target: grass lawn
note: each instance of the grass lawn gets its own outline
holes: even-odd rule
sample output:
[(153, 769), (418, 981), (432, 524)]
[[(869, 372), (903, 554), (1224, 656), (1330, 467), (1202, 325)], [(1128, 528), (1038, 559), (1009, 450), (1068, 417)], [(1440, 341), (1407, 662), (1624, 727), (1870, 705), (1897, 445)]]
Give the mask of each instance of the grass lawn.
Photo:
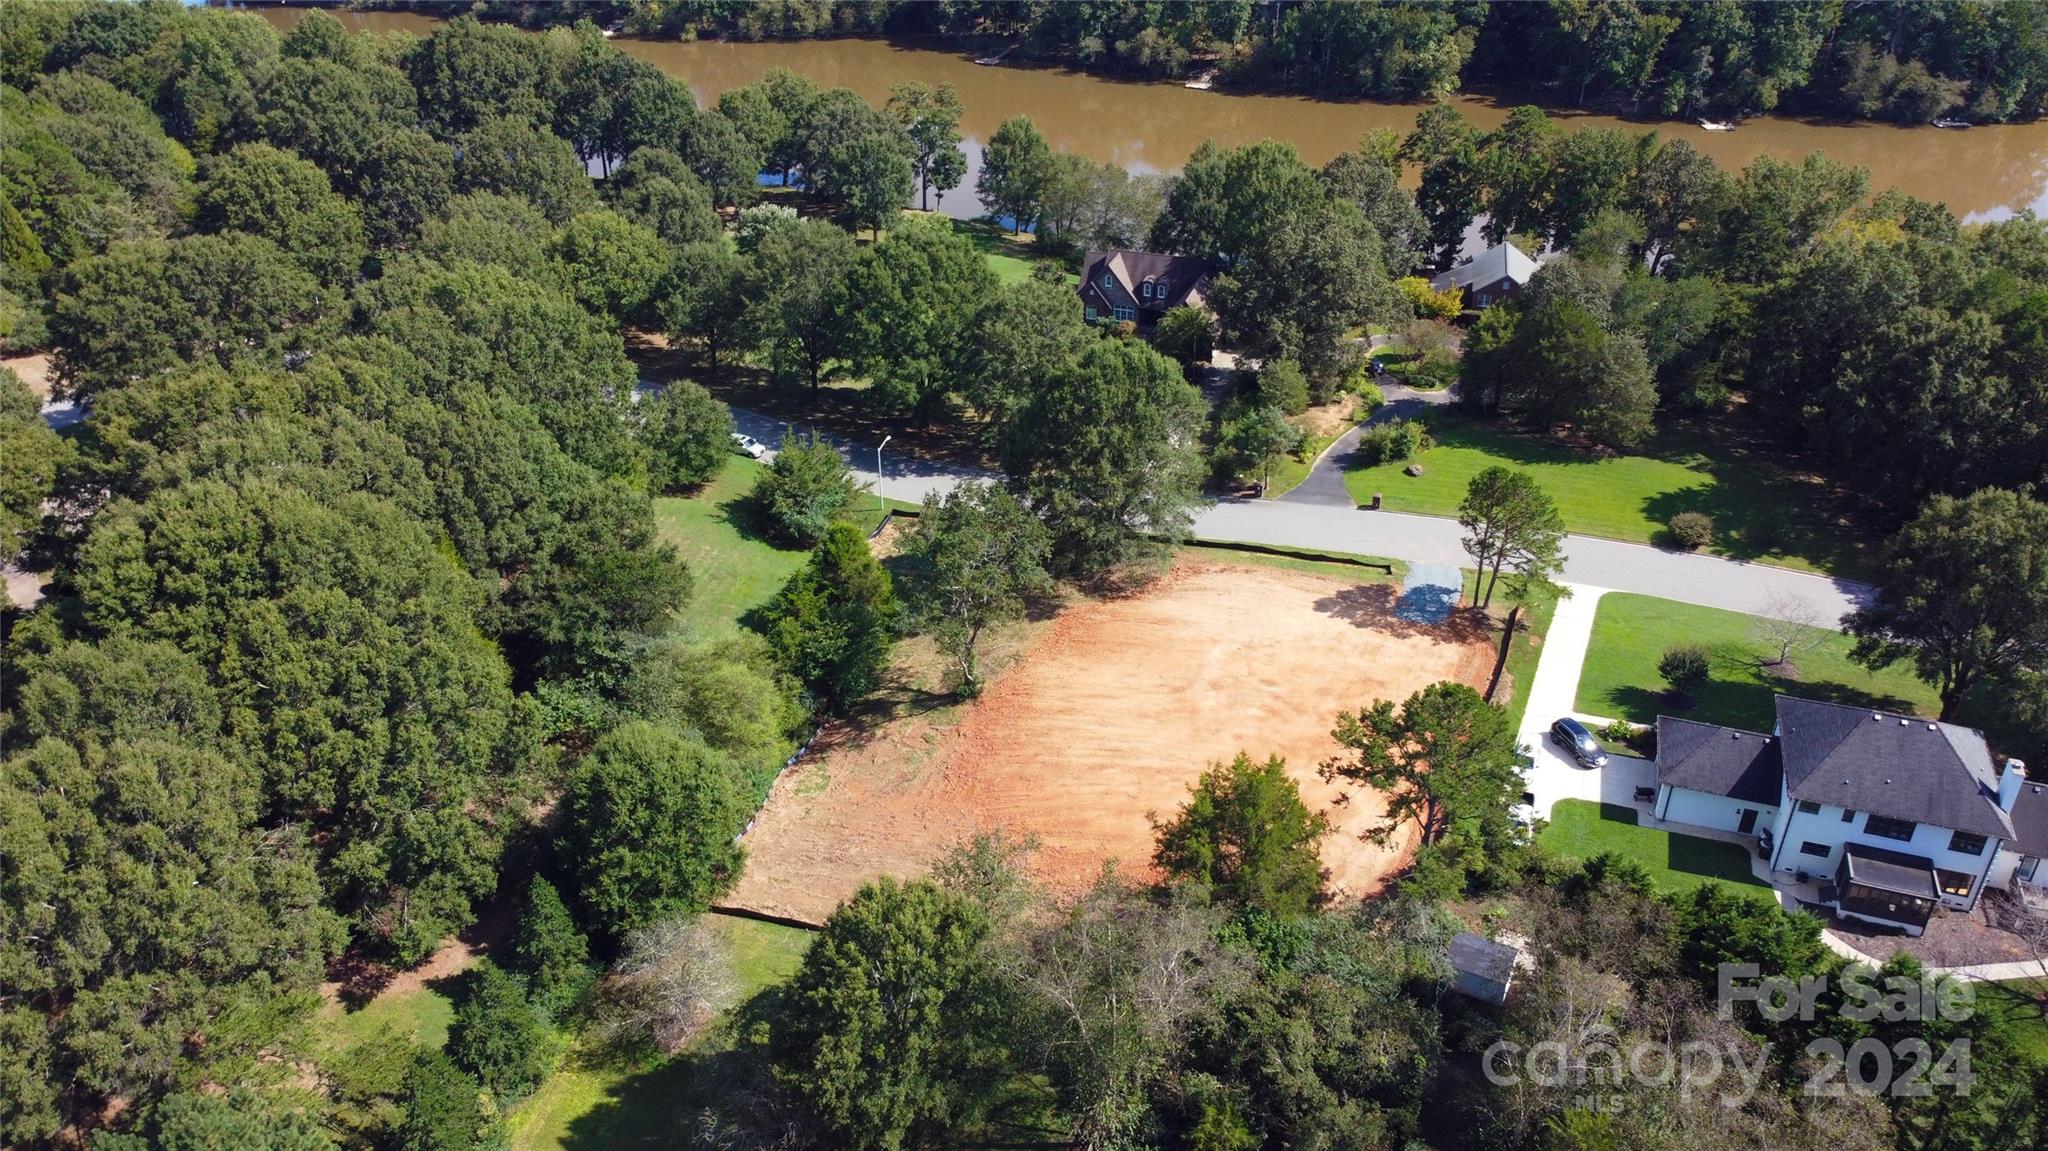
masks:
[(1766, 450), (1732, 446), (1740, 437), (1718, 431), (1711, 437), (1686, 427), (1663, 430), (1639, 455), (1599, 457), (1581, 453), (1551, 439), (1512, 432), (1453, 413), (1433, 414), (1435, 446), (1417, 457), (1425, 472), (1419, 478), (1401, 474), (1405, 461), (1349, 471), (1346, 486), (1359, 504), (1382, 492), (1390, 510), (1454, 516), (1470, 479), (1487, 466), (1502, 465), (1527, 470), (1558, 504), (1569, 531), (1635, 542), (1658, 542), (1671, 515), (1698, 510), (1714, 517), (1719, 554), (1802, 569), (1855, 574), (1863, 563), (1858, 535), (1815, 510), (1828, 503), (1821, 485), (1788, 474)]
[[(1511, 730), (1519, 731), (1527, 709), (1529, 687), (1533, 682), (1541, 655), (1543, 638), (1548, 631), (1556, 610), (1556, 601), (1551, 601), (1524, 612), (1509, 652), (1506, 673), (1510, 694), (1505, 704), (1510, 716)], [(1472, 592), (1468, 585), (1466, 600), (1470, 603)], [(1477, 572), (1470, 572), (1469, 577), (1476, 583)]]
[[(577, 1151), (584, 1148), (673, 1148), (697, 1111), (715, 1101), (707, 1092), (717, 1089), (704, 1072), (724, 1053), (709, 1036), (706, 1041), (670, 1059), (654, 1059), (638, 1063), (600, 1058), (589, 1052), (576, 1051), (510, 1117), (513, 1151)], [(739, 917), (713, 914), (707, 920), (724, 932), (730, 943), (738, 994), (742, 1001), (789, 978), (798, 969), (813, 932)]]
[[(1578, 711), (1650, 724), (1660, 711), (1703, 721), (1769, 732), (1774, 720), (1774, 694), (1782, 693), (1888, 711), (1934, 715), (1940, 710), (1934, 688), (1918, 680), (1903, 663), (1875, 673), (1848, 660), (1852, 640), (1830, 629), (1811, 629), (1812, 647), (1794, 656), (1798, 677), (1787, 680), (1757, 665), (1764, 646), (1754, 638), (1755, 619), (1741, 613), (1674, 602), (1636, 594), (1611, 593), (1601, 597), (1576, 699)], [(1701, 643), (1713, 650), (1712, 673), (1707, 685), (1696, 692), (1692, 708), (1681, 713), (1665, 699), (1656, 666), (1665, 649), (1678, 643)]]
[[(1263, 550), (1252, 550), (1222, 543), (1181, 545), (1180, 554), (1223, 562), (1253, 564), (1334, 577), (1357, 583), (1377, 583), (1397, 581), (1405, 577), (1408, 565), (1403, 561), (1337, 552), (1318, 553), (1279, 547)], [(1368, 563), (1391, 565), (1391, 573), (1349, 564), (1319, 559), (1317, 555), (1333, 555), (1362, 560)]]
[(777, 547), (743, 530), (741, 502), (766, 465), (736, 453), (720, 474), (690, 497), (655, 499), (655, 511), (659, 536), (677, 547), (693, 578), (693, 591), (681, 614), (685, 626), (699, 635), (717, 635), (734, 631), (742, 614), (770, 599), (807, 558), (805, 551)]
[(1558, 854), (1582, 860), (1604, 853), (1627, 857), (1645, 865), (1659, 891), (1685, 892), (1705, 883), (1720, 883), (1738, 890), (1769, 891), (1768, 887), (1753, 878), (1746, 851), (1734, 844), (1640, 827), (1634, 809), (1569, 799), (1558, 801), (1538, 839)]
[[(967, 236), (983, 254), (1001, 283), (1010, 284), (1029, 279), (1036, 264), (1042, 262), (1034, 249), (1036, 237), (1028, 233), (1017, 236), (987, 220), (966, 221), (954, 220), (952, 224), (955, 231)], [(1079, 277), (1069, 272), (1066, 277), (1069, 282), (1078, 285)]]
[(2012, 1025), (2019, 1047), (2037, 1062), (2048, 1064), (2048, 979), (1976, 983), (1976, 1010), (2002, 1016)]
[(400, 1036), (422, 1046), (436, 1049), (444, 1044), (454, 1015), (454, 1004), (448, 996), (430, 986), (400, 994), (374, 998), (358, 1010), (348, 1011), (336, 1003), (322, 1007), (317, 1025), (324, 1046), (340, 1051), (349, 1049), (372, 1037), (388, 1026)]

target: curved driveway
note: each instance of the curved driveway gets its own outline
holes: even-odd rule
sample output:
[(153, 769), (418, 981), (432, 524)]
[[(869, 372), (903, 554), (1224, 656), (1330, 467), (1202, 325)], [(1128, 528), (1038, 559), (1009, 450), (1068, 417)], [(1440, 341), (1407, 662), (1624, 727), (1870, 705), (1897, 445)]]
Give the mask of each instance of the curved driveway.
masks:
[[(1822, 618), (1834, 619), (1868, 598), (1871, 589), (1856, 582), (1723, 558), (1572, 534), (1566, 538), (1565, 581), (1760, 615), (1770, 614), (1771, 600), (1787, 596), (1811, 605)], [(1470, 565), (1461, 542), (1462, 530), (1454, 519), (1403, 513), (1361, 511), (1350, 505), (1286, 500), (1222, 500), (1199, 511), (1192, 526), (1195, 537), (1207, 542), (1233, 542), (1324, 550), (1424, 562)], [(930, 491), (946, 492), (963, 480), (995, 478), (995, 473), (885, 453), (879, 490), (883, 496), (917, 503)], [(827, 431), (820, 437), (840, 448), (859, 482), (876, 485), (874, 444), (854, 444)], [(734, 408), (738, 429), (769, 445), (779, 442), (785, 421)], [(1315, 470), (1332, 461), (1334, 450)]]

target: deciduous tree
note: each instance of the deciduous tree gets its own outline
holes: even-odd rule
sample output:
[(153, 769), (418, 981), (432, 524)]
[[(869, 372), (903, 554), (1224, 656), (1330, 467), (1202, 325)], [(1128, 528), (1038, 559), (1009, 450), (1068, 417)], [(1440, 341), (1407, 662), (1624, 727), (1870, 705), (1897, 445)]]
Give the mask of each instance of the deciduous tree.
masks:
[(1490, 819), (1502, 819), (1522, 785), (1514, 734), (1506, 712), (1463, 684), (1445, 681), (1413, 694), (1398, 710), (1392, 701), (1380, 700), (1356, 713), (1340, 713), (1334, 735), (1348, 752), (1323, 764), (1323, 777), (1368, 785), (1386, 796), (1387, 820), (1367, 834), (1375, 842), (1384, 843), (1412, 824), (1425, 847), (1456, 838), (1469, 844)]
[(1028, 597), (1049, 592), (1052, 583), (1043, 566), (1049, 556), (1050, 538), (1035, 517), (1008, 492), (992, 484), (964, 484), (941, 499), (937, 493), (928, 494), (916, 530), (906, 539), (905, 552), (923, 562), (906, 591), (906, 601), (913, 624), (929, 631), (942, 649), (957, 662), (963, 694), (977, 694), (981, 685), (976, 655), (984, 630), (1022, 616)]
[(1053, 158), (1049, 145), (1027, 117), (1015, 117), (1000, 124), (985, 146), (976, 186), (977, 196), (1000, 216), (1010, 219), (1014, 234), (1037, 222), (1052, 171)]

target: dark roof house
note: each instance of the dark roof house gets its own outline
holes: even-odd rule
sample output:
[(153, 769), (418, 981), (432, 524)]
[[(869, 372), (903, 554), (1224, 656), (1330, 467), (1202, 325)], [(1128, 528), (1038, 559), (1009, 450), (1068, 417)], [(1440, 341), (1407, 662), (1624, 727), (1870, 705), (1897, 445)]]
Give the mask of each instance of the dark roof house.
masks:
[(1200, 258), (1130, 250), (1089, 251), (1084, 262), (1079, 290), (1088, 319), (1130, 320), (1148, 329), (1170, 308), (1187, 306), (1208, 310), (1206, 296), (1210, 281), (1210, 263)]
[(1787, 789), (1792, 800), (1825, 804), (2004, 839), (2013, 836), (2010, 818), (1999, 806), (1999, 777), (1983, 737), (1972, 729), (1856, 707), (1778, 696), (1777, 715)]
[(1775, 737), (1661, 715), (1657, 722), (1657, 782), (1773, 807), (1780, 799), (1783, 771), (1779, 745)]

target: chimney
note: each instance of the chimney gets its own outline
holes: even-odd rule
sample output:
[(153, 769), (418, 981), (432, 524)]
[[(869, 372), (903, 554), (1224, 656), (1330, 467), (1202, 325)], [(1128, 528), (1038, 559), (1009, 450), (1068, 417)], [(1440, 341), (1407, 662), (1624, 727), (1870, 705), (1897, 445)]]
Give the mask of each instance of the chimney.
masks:
[(2011, 813), (2026, 780), (2025, 764), (2021, 760), (2008, 758), (2000, 778), (1998, 803), (2001, 810)]

